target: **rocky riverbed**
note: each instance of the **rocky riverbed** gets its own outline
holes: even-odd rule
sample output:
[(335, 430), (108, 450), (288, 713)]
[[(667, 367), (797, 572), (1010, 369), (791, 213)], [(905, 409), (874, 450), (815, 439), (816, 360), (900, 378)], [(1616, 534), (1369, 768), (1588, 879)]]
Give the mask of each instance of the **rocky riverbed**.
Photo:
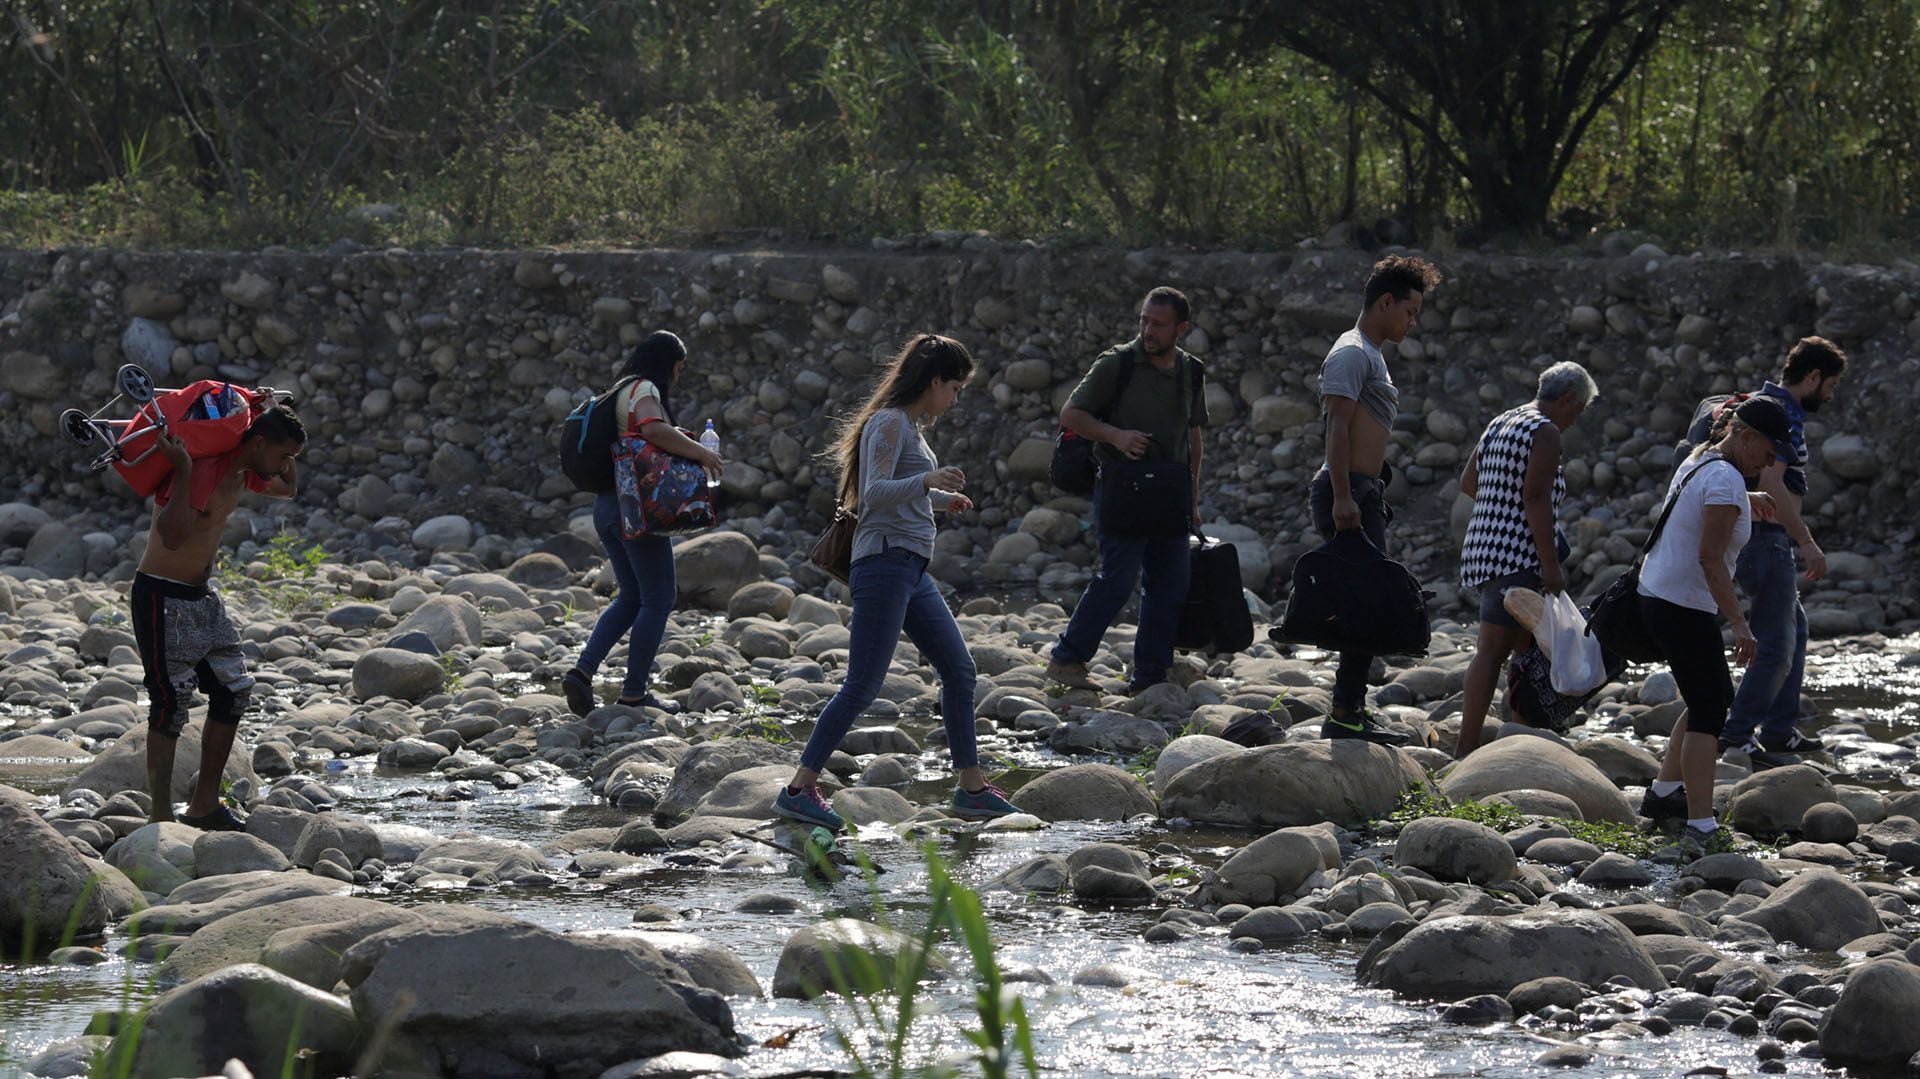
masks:
[[(0, 884), (0, 928), (12, 957), (27, 924), (38, 940), (31, 958), (0, 968), (8, 1069), (69, 1076), (94, 1052), (124, 1053), (130, 1075), (210, 1075), (232, 1057), (276, 1073), (291, 1044), (322, 1074), (345, 1074), (363, 1060), (446, 1075), (777, 1074), (849, 1066), (834, 1026), (871, 1046), (851, 1011), (806, 1001), (850, 948), (894, 961), (928, 915), (924, 841), (984, 900), (1009, 988), (1024, 997), (1042, 1064), (1076, 1074), (1534, 1074), (1549, 1063), (1653, 1075), (1702, 1066), (1761, 1072), (1900, 1074), (1920, 1047), (1920, 671), (1914, 631), (1818, 640), (1808, 686), (1831, 753), (1754, 775), (1738, 754), (1722, 761), (1716, 804), (1741, 837), (1734, 851), (1692, 859), (1641, 830), (1633, 811), (1678, 707), (1670, 677), (1643, 671), (1602, 693), (1585, 723), (1562, 737), (1510, 726), (1463, 765), (1449, 765), (1471, 628), (1440, 618), (1429, 656), (1376, 669), (1373, 705), (1418, 738), (1407, 750), (1319, 740), (1332, 660), (1262, 642), (1238, 657), (1182, 656), (1177, 683), (1134, 698), (1048, 687), (1040, 668), (1066, 613), (1053, 603), (974, 597), (957, 606), (982, 677), (976, 710), (982, 749), (1028, 814), (980, 826), (945, 818), (946, 778), (932, 674), (904, 642), (882, 696), (831, 764), (833, 799), (882, 875), (809, 885), (766, 810), (844, 662), (846, 608), (806, 591), (762, 545), (771, 523), (685, 540), (678, 559), (683, 600), (657, 668), (681, 715), (608, 706), (576, 719), (556, 692), (611, 583), (578, 535), (505, 547), (491, 560), (428, 536), (417, 563), (318, 561), (249, 540), (220, 580), (262, 684), (226, 778), (251, 820), (244, 835), (144, 823), (140, 676), (119, 581), (0, 578), (0, 848), (11, 871)], [(974, 1022), (969, 978), (930, 984), (912, 1043), (921, 1063), (959, 1060)], [(1249, 713), (1269, 714), (1284, 732), (1279, 744), (1246, 750), (1217, 736)], [(1121, 626), (1092, 666), (1116, 684), (1132, 633)], [(189, 731), (175, 793), (190, 784), (199, 744)], [(1444, 799), (1473, 803), (1463, 818), (1440, 815)], [(964, 971), (968, 958), (949, 942), (942, 963)]]

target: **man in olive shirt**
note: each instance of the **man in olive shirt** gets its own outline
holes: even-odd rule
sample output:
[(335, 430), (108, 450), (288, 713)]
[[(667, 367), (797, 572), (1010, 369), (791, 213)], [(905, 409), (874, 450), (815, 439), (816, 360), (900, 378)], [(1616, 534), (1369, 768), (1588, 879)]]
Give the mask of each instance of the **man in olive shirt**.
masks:
[[(1201, 430), (1207, 418), (1199, 361), (1177, 346), (1190, 328), (1188, 298), (1171, 287), (1152, 289), (1141, 305), (1136, 339), (1101, 353), (1061, 411), (1060, 423), (1092, 444), (1103, 468), (1120, 459), (1184, 462), (1188, 470), (1188, 524), (1198, 525), (1198, 496), (1202, 449)], [(1177, 623), (1189, 584), (1189, 551), (1186, 533), (1167, 535), (1117, 535), (1102, 526), (1100, 508), (1096, 504), (1095, 523), (1100, 529), (1100, 565), (1052, 652), (1048, 676), (1072, 687), (1097, 688), (1086, 667), (1108, 628), (1132, 595), (1137, 578), (1141, 583), (1140, 616), (1128, 693), (1137, 693), (1168, 678)]]
[[(1379, 346), (1382, 341), (1401, 342), (1417, 320), (1425, 294), (1441, 282), (1440, 274), (1428, 261), (1392, 255), (1375, 264), (1364, 287), (1362, 312), (1355, 327), (1337, 339), (1322, 366), (1321, 393), (1325, 418), (1326, 463), (1310, 484), (1310, 508), (1317, 529), (1330, 540), (1336, 532), (1362, 529), (1375, 546), (1386, 550), (1386, 526), (1392, 515), (1385, 504), (1386, 454), (1398, 396)], [(1408, 737), (1378, 725), (1365, 710), (1367, 680), (1373, 658), (1369, 653), (1348, 650), (1340, 655), (1332, 696), (1332, 709), (1321, 730), (1325, 737), (1360, 739), (1394, 745), (1405, 743)]]

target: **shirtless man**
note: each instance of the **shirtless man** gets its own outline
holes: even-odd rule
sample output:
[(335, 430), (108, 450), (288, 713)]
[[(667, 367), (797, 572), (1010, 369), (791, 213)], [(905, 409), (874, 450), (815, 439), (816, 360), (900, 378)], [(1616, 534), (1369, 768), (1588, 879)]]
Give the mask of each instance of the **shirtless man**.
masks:
[(209, 702), (198, 781), (180, 821), (207, 830), (241, 830), (244, 822), (219, 801), (221, 779), (253, 682), (236, 632), (210, 579), (224, 525), (245, 489), (280, 499), (293, 498), (296, 488), (294, 462), (307, 437), (297, 416), (283, 408), (272, 408), (255, 419), (237, 449), (218, 457), (193, 459), (180, 439), (162, 433), (159, 448), (175, 468), (169, 485), (157, 492), (148, 542), (131, 591), (132, 621), (150, 699), (147, 762), (152, 822), (173, 821), (172, 776), (179, 734), (185, 728), (195, 686), (206, 692)]
[[(1397, 393), (1379, 346), (1382, 341), (1401, 342), (1416, 322), (1425, 294), (1441, 282), (1439, 271), (1427, 261), (1403, 256), (1388, 256), (1373, 266), (1363, 292), (1363, 309), (1355, 327), (1336, 340), (1322, 366), (1321, 391), (1325, 421), (1325, 464), (1310, 485), (1310, 506), (1316, 529), (1329, 540), (1337, 532), (1361, 529), (1377, 548), (1386, 549), (1386, 526), (1390, 518), (1384, 494), (1389, 475), (1384, 458), (1397, 408)], [(1330, 712), (1321, 729), (1324, 737), (1358, 739), (1392, 745), (1404, 744), (1408, 737), (1377, 724), (1364, 708), (1372, 654), (1350, 650), (1340, 654)]]

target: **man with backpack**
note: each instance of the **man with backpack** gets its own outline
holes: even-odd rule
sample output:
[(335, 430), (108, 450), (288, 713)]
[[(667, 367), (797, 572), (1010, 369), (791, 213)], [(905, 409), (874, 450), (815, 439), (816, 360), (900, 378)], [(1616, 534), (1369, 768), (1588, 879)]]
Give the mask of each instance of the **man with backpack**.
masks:
[(1197, 527), (1203, 427), (1207, 424), (1202, 362), (1177, 346), (1190, 328), (1188, 298), (1175, 288), (1154, 288), (1141, 303), (1137, 337), (1098, 356), (1060, 413), (1061, 425), (1094, 445), (1100, 471), (1094, 494), (1094, 516), (1100, 544), (1100, 565), (1051, 654), (1047, 676), (1071, 687), (1099, 689), (1086, 667), (1104, 635), (1141, 581), (1140, 614), (1128, 693), (1136, 694), (1169, 678), (1177, 624), (1189, 585), (1188, 529)]
[[(1751, 603), (1748, 619), (1759, 646), (1739, 685), (1720, 742), (1721, 751), (1736, 748), (1748, 754), (1756, 769), (1797, 762), (1793, 754), (1821, 751), (1821, 740), (1796, 730), (1809, 627), (1794, 578), (1796, 549), (1810, 582), (1826, 575), (1826, 558), (1801, 513), (1807, 488), (1805, 468), (1809, 460), (1803, 428), (1805, 417), (1833, 400), (1848, 363), (1844, 351), (1826, 338), (1811, 336), (1799, 340), (1785, 356), (1779, 382), (1767, 381), (1755, 395), (1777, 399), (1788, 415), (1795, 461), (1776, 460), (1759, 474), (1758, 490), (1772, 498), (1774, 520), (1754, 520), (1750, 542), (1740, 551), (1734, 578)], [(1744, 394), (1702, 403), (1687, 434), (1690, 444), (1710, 440), (1716, 416), (1732, 412), (1728, 406)]]

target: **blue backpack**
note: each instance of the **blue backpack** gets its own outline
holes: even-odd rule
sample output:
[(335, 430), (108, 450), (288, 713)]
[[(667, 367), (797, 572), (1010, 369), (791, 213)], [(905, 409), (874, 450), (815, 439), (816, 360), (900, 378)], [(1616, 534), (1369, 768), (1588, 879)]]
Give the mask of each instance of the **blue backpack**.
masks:
[(617, 435), (616, 426), (617, 414), (616, 395), (636, 380), (638, 376), (626, 376), (599, 395), (581, 402), (562, 422), (560, 430), (560, 468), (580, 491), (597, 494), (611, 492), (616, 485), (612, 449)]

